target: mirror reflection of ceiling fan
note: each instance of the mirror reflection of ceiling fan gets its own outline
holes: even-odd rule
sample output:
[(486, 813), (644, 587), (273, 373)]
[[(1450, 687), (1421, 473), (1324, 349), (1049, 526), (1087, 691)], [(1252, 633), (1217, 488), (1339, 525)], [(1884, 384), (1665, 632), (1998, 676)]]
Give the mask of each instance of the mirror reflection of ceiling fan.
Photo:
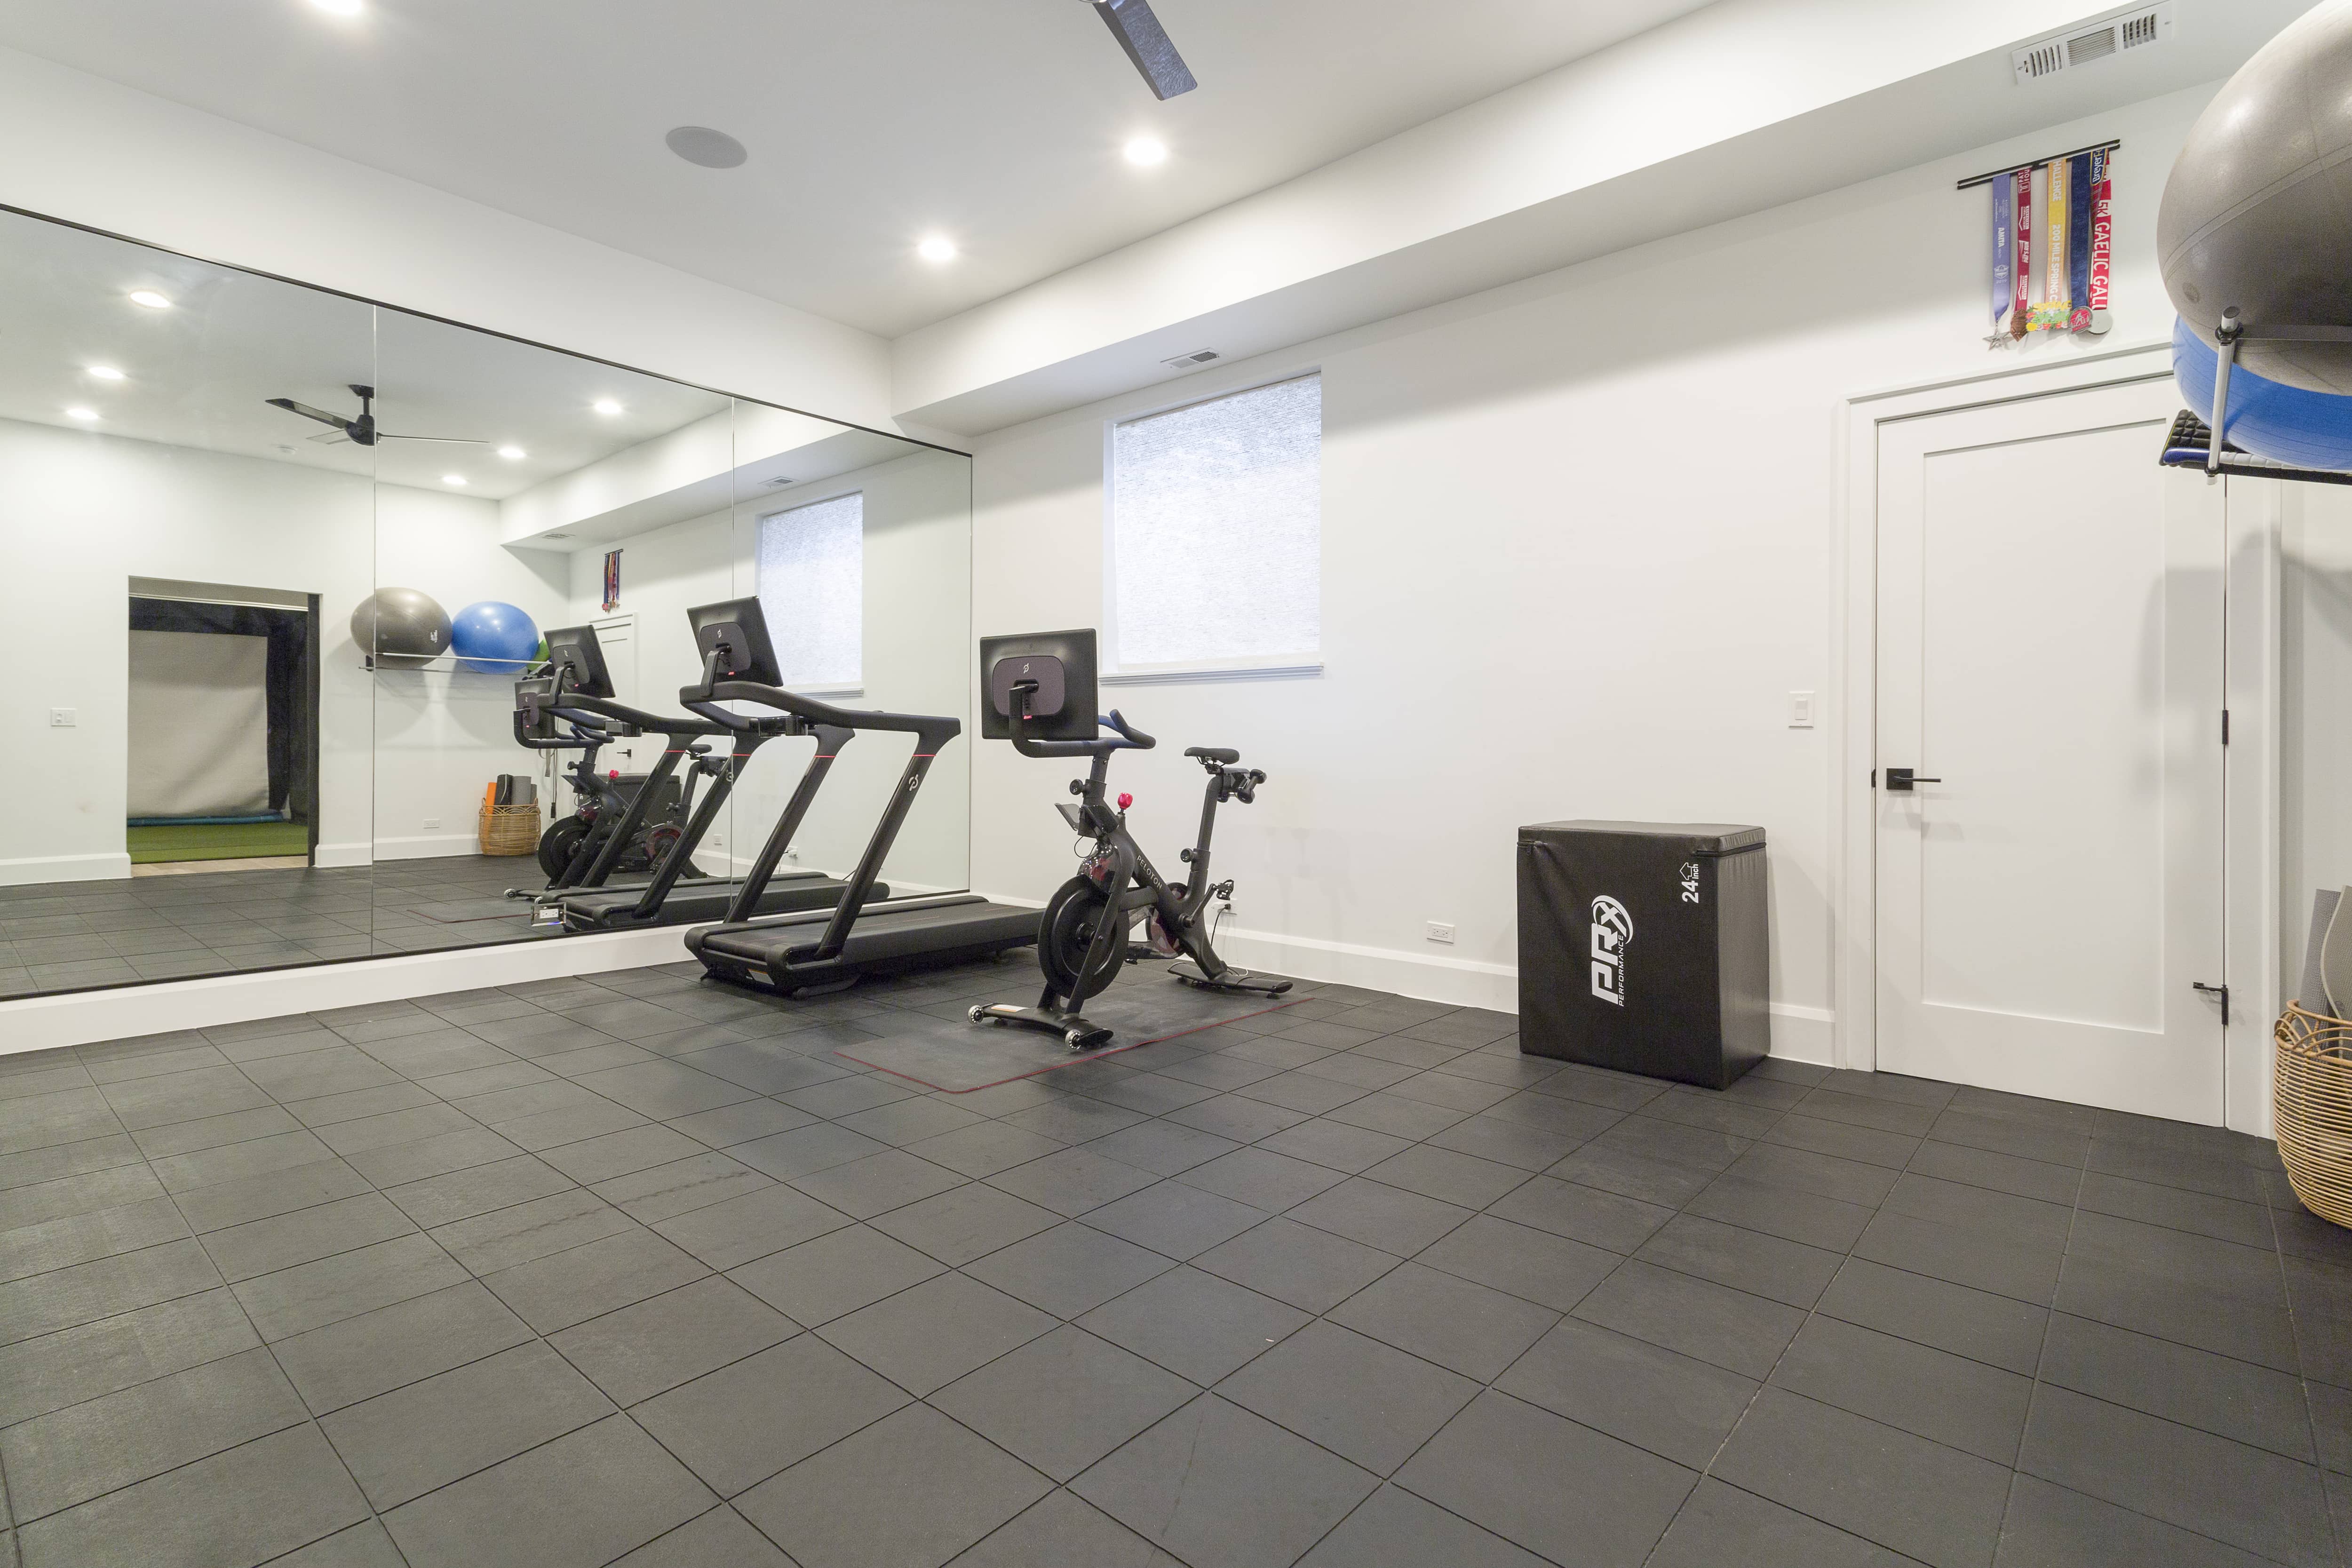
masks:
[(352, 419), (287, 398), (269, 398), (265, 403), (331, 427), (331, 432), (309, 437), (312, 441), (325, 445), (351, 443), (371, 447), (382, 440), (408, 440), (455, 444), (490, 445), (487, 439), (409, 435), (381, 431), (377, 426), (372, 410), (374, 387), (351, 383), (348, 389), (361, 400), (361, 410), (357, 417)]
[(1159, 100), (1163, 100), (1193, 89), (1198, 82), (1166, 34), (1147, 0), (1087, 0), (1097, 10)]

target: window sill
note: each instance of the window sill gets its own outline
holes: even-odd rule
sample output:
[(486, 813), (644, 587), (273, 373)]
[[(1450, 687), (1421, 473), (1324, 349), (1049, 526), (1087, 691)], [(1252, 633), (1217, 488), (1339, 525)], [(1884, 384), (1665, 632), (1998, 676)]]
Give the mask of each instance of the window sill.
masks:
[(1211, 665), (1102, 671), (1097, 678), (1100, 684), (1117, 686), (1242, 681), (1273, 679), (1320, 679), (1324, 672), (1324, 664), (1318, 660), (1247, 665)]
[(866, 691), (862, 685), (794, 685), (788, 683), (784, 689), (799, 695), (821, 698), (851, 697), (863, 697)]

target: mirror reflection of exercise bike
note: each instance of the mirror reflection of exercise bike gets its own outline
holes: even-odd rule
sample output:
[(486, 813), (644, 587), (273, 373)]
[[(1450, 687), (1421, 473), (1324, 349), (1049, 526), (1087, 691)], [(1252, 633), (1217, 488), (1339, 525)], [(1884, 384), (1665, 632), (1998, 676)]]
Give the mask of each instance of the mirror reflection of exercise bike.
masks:
[[(1230, 897), (1234, 882), (1209, 880), (1210, 846), (1217, 806), (1232, 799), (1250, 804), (1265, 773), (1242, 767), (1233, 749), (1195, 747), (1185, 752), (1209, 773), (1196, 844), (1180, 853), (1189, 868), (1185, 881), (1169, 884), (1127, 831), (1126, 810), (1132, 798), (1122, 794), (1115, 808), (1107, 798), (1108, 766), (1115, 752), (1157, 745), (1116, 711), (1097, 720), (1096, 632), (1082, 630), (982, 639), (981, 661), (987, 685), (982, 736), (1008, 740), (1024, 756), (1091, 758), (1088, 775), (1069, 784), (1077, 800), (1056, 807), (1074, 830), (1094, 841), (1076, 875), (1056, 890), (1040, 920), (1038, 950), (1046, 984), (1036, 1006), (977, 1005), (968, 1015), (974, 1022), (1022, 1026), (1059, 1033), (1074, 1051), (1108, 1044), (1113, 1031), (1083, 1016), (1081, 1004), (1106, 989), (1126, 963), (1157, 957), (1176, 959), (1166, 973), (1186, 984), (1209, 990), (1280, 995), (1293, 982), (1257, 976), (1224, 963), (1212, 945), (1208, 910)], [(1135, 942), (1129, 933), (1140, 920), (1150, 940)]]
[[(636, 738), (643, 731), (616, 720), (526, 706), (525, 693), (553, 694), (551, 677), (535, 676), (518, 682), (517, 740), (532, 750), (570, 750), (578, 753), (562, 770), (574, 795), (574, 810), (552, 822), (541, 835), (536, 857), (551, 889), (579, 885), (591, 871), (644, 873), (659, 865), (676, 846), (689, 817), (698, 778), (717, 778), (727, 767), (727, 757), (710, 758), (708, 742), (692, 742), (684, 752), (692, 771), (683, 790), (675, 776), (629, 774), (598, 767), (598, 752), (617, 740)], [(604, 854), (614, 833), (625, 829), (628, 836), (608, 860)], [(650, 781), (655, 792), (641, 812), (631, 809)], [(536, 896), (541, 889), (516, 890), (509, 896)]]

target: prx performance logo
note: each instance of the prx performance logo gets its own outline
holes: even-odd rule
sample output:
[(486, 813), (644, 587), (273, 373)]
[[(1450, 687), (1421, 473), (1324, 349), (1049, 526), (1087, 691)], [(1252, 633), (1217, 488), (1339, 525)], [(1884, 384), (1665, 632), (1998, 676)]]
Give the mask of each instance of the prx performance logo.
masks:
[(1605, 895), (1593, 899), (1591, 913), (1591, 990), (1594, 996), (1622, 1007), (1625, 1000), (1625, 956), (1633, 931), (1633, 920), (1624, 906), (1615, 899)]

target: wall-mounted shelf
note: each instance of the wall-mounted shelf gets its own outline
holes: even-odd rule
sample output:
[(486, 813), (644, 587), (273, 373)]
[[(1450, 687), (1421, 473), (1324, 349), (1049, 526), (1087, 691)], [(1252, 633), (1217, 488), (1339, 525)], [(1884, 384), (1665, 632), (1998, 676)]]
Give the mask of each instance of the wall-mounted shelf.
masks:
[(544, 661), (536, 658), (509, 661), (478, 659), (471, 662), (509, 664), (513, 667), (490, 672), (466, 668), (455, 654), (442, 654), (422, 661), (404, 660), (398, 663), (380, 662), (373, 657), (363, 656), (362, 668), (371, 673), (414, 672), (422, 673), (446, 672), (507, 680), (520, 679), (542, 668)]

